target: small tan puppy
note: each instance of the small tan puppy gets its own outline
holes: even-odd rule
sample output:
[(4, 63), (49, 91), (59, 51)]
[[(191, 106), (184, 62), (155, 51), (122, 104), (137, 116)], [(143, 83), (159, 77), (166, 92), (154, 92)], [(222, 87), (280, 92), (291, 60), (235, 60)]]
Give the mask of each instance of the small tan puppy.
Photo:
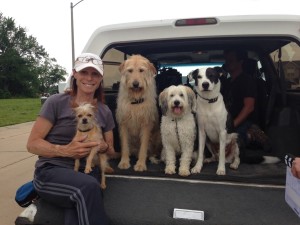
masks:
[[(85, 142), (94, 141), (100, 142), (104, 141), (102, 131), (97, 123), (95, 114), (96, 108), (92, 104), (84, 103), (73, 109), (76, 113), (77, 125), (77, 131), (75, 137), (87, 135)], [(86, 164), (84, 172), (87, 174), (91, 172), (93, 166), (98, 165), (101, 171), (101, 179), (100, 188), (105, 189), (106, 187), (105, 170), (107, 166), (107, 162), (108, 158), (106, 154), (98, 152), (99, 148), (97, 147), (92, 148), (86, 160)], [(75, 163), (74, 170), (78, 172), (80, 165), (80, 160), (76, 158)]]

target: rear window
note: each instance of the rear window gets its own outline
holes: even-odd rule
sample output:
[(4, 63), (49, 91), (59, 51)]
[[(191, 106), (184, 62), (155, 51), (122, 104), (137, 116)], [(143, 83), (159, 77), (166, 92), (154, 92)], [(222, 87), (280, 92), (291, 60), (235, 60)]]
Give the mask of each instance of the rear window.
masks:
[[(176, 65), (172, 64), (166, 64), (162, 66), (161, 67), (158, 71), (158, 74), (161, 73), (159, 72), (165, 68), (171, 68), (177, 70), (182, 76), (182, 81), (181, 79), (182, 84), (186, 84), (187, 82), (187, 75), (192, 71), (199, 68), (217, 67), (222, 67), (223, 63), (197, 63), (193, 64), (180, 64)], [(193, 85), (192, 81), (190, 84)]]
[[(187, 84), (186, 78), (189, 72), (196, 68), (207, 67), (222, 66), (224, 62), (223, 54), (223, 50), (231, 46), (245, 48), (248, 53), (248, 57), (257, 61), (257, 67), (261, 77), (263, 79), (269, 83), (272, 75), (278, 74), (280, 62), (281, 59), (282, 71), (284, 72), (278, 75), (285, 79), (278, 79), (277, 82), (280, 82), (284, 90), (293, 91), (300, 91), (300, 48), (297, 43), (284, 38), (269, 38), (263, 37), (261, 38), (248, 38), (223, 39), (215, 39), (204, 40), (200, 39), (192, 40), (176, 40), (151, 42), (135, 43), (130, 43), (111, 46), (102, 57), (105, 69), (104, 86), (106, 91), (118, 91), (120, 78), (119, 65), (127, 58), (134, 54), (141, 54), (150, 60), (156, 67), (159, 75), (163, 69), (170, 68), (178, 71), (181, 75), (180, 79), (182, 84)], [(270, 67), (266, 65), (270, 63), (265, 61), (267, 55), (269, 55), (272, 61), (270, 65), (274, 64)], [(279, 49), (281, 45), (281, 58)], [(275, 70), (270, 72), (271, 67)]]

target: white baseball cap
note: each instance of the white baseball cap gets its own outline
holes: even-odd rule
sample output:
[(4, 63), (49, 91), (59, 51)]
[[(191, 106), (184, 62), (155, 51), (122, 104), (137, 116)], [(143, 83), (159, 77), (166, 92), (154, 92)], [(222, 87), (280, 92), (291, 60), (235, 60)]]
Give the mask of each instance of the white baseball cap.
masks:
[(95, 68), (103, 77), (103, 63), (99, 56), (95, 54), (91, 53), (83, 53), (76, 58), (74, 68), (76, 72), (78, 72), (85, 68), (90, 67)]

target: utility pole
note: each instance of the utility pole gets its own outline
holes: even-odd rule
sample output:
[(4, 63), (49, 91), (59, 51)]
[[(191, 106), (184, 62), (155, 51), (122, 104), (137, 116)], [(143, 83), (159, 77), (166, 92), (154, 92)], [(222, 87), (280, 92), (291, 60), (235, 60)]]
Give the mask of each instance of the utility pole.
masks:
[(71, 33), (72, 49), (72, 68), (74, 68), (75, 58), (75, 54), (74, 39), (74, 29), (73, 14), (73, 8), (81, 2), (84, 0), (82, 0), (78, 2), (74, 5), (73, 5), (72, 1), (70, 5), (71, 11)]

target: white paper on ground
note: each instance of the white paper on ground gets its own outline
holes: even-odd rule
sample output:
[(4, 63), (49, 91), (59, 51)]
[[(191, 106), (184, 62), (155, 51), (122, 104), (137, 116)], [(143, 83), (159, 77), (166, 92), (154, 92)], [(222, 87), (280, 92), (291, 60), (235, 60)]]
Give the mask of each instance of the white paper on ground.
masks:
[(185, 209), (174, 208), (173, 217), (174, 218), (187, 219), (200, 220), (204, 221), (204, 211), (195, 210), (191, 210)]

